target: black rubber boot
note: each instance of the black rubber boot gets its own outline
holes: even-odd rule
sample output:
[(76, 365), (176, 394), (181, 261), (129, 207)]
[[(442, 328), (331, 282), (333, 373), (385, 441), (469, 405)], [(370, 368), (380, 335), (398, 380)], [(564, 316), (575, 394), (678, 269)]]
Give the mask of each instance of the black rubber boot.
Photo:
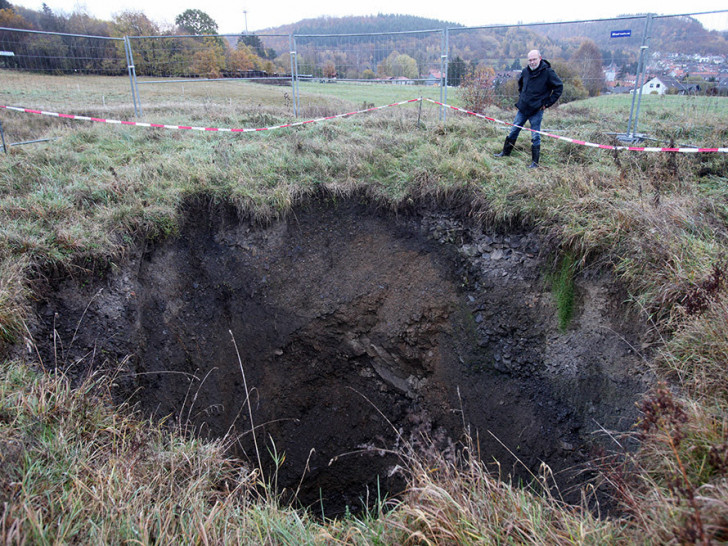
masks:
[(532, 145), (531, 150), (532, 159), (532, 163), (529, 166), (529, 168), (538, 168), (539, 164), (540, 156), (540, 145), (538, 146)]
[(515, 141), (510, 139), (506, 137), (504, 144), (503, 149), (500, 153), (494, 154), (494, 157), (505, 157), (510, 156), (515, 144)]

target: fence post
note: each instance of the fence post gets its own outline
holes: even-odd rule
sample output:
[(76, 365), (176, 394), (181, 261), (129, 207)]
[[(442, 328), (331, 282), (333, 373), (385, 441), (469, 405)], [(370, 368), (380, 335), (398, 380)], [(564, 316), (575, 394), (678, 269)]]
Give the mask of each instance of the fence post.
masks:
[[(447, 75), (448, 61), (449, 39), (449, 33), (447, 27), (442, 30), (441, 49), (441, 62), (440, 66), (441, 70), (440, 89), (440, 99), (443, 104), (447, 104)], [(441, 106), (441, 119), (444, 124), (446, 120), (446, 106)]]
[[(645, 54), (649, 46), (649, 35), (651, 28), (652, 14), (648, 13), (646, 17), (643, 36), (638, 65), (638, 71), (633, 92), (631, 108), (626, 137), (628, 141), (634, 141), (636, 132), (642, 93), (642, 89), (645, 83), (646, 63), (644, 59)], [(637, 106), (635, 114), (635, 100), (637, 100)], [(634, 125), (632, 124), (633, 118), (634, 113)]]
[(291, 62), (291, 80), (293, 99), (294, 118), (298, 118), (298, 68), (297, 61), (296, 44), (294, 36), (290, 33), (289, 38), (289, 47)]
[(136, 80), (136, 75), (131, 44), (129, 37), (125, 35), (124, 40), (124, 46), (130, 82), (135, 115), (138, 118), (141, 114), (141, 104), (138, 93), (138, 88)]
[(641, 47), (641, 53), (640, 57), (642, 60), (642, 84), (640, 87), (639, 95), (637, 101), (637, 105), (633, 129), (633, 133), (636, 132), (637, 124), (639, 116), (642, 93), (642, 88), (646, 82), (646, 62), (644, 57), (649, 47), (649, 42), (652, 23), (652, 14), (648, 12), (645, 24), (645, 34), (643, 38), (643, 44)]
[(2, 128), (2, 123), (0, 120), (0, 136), (2, 143), (2, 147), (5, 154), (7, 155), (7, 149), (4, 136), (4, 132)]

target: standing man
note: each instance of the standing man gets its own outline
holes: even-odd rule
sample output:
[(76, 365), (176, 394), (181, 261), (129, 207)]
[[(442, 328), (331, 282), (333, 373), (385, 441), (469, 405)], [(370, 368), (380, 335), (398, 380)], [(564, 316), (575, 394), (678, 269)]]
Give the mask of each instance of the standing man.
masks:
[[(521, 129), (528, 120), (533, 131), (540, 131), (544, 110), (554, 104), (562, 94), (563, 88), (563, 83), (552, 68), (549, 62), (542, 58), (539, 50), (533, 50), (528, 53), (528, 66), (522, 70), (518, 81), (519, 99), (516, 105), (518, 110), (511, 130), (505, 141), (503, 149), (496, 157), (502, 157), (509, 156), (515, 144)], [(534, 168), (538, 167), (540, 158), (540, 133), (532, 132), (532, 162), (529, 167)]]

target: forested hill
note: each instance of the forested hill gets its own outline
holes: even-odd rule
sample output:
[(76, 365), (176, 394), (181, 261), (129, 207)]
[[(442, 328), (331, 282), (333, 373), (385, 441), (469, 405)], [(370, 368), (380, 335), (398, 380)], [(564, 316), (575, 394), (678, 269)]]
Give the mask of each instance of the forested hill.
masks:
[(379, 14), (368, 16), (329, 17), (322, 17), (302, 20), (296, 23), (259, 31), (260, 34), (300, 34), (351, 34), (380, 33), (427, 30), (450, 28), (463, 28), (460, 24), (439, 20), (410, 15), (390, 14)]
[[(706, 30), (699, 21), (689, 16), (664, 17), (658, 16), (653, 18), (650, 35), (650, 49), (661, 52), (709, 55), (728, 55), (728, 31), (719, 32)], [(614, 44), (614, 40), (610, 36), (611, 31), (629, 28), (641, 37), (644, 26), (644, 18), (637, 19), (634, 15), (616, 19), (571, 25), (551, 24), (533, 28), (537, 32), (548, 35), (552, 40), (568, 40), (573, 38), (576, 33), (595, 42), (601, 49), (610, 49)]]
[[(361, 34), (429, 30), (447, 28), (465, 28), (457, 23), (408, 15), (379, 14), (370, 16), (326, 17), (307, 19), (288, 25), (257, 31), (262, 34)], [(650, 42), (651, 49), (664, 52), (709, 55), (728, 55), (728, 32), (709, 31), (697, 20), (688, 16), (658, 17), (653, 19)], [(590, 39), (605, 51), (622, 47), (625, 43), (610, 39), (610, 31), (631, 27), (636, 38), (641, 35), (645, 21), (637, 15), (608, 20), (576, 24), (548, 24), (522, 27), (539, 45), (572, 42), (576, 39)], [(471, 44), (473, 50), (481, 49), (475, 44)], [(567, 44), (564, 49), (570, 49)]]

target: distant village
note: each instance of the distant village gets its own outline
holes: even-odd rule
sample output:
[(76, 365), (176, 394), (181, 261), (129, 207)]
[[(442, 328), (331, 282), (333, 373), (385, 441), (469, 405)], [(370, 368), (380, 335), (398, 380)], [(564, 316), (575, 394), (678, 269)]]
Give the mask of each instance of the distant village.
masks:
[[(665, 55), (654, 51), (647, 64), (644, 82), (642, 86), (642, 94), (675, 94), (679, 95), (694, 94), (702, 94), (728, 96), (728, 59), (724, 56), (708, 56), (677, 54)], [(625, 94), (634, 92), (637, 74), (623, 73), (619, 66), (613, 64), (603, 67), (604, 85), (602, 94)], [(430, 70), (424, 79), (425, 85), (439, 85), (442, 76), (440, 71)], [(498, 71), (496, 80), (500, 83), (519, 76), (520, 70)], [(397, 78), (377, 78), (378, 82), (385, 79), (393, 83), (408, 85), (414, 83), (411, 79), (404, 77)]]
[[(642, 94), (713, 94), (728, 95), (728, 64), (725, 56), (707, 56), (676, 54), (664, 55), (654, 51), (647, 65), (645, 81), (642, 87)], [(605, 84), (604, 93), (630, 93), (634, 88), (637, 76), (633, 74), (624, 74), (620, 76), (618, 67), (612, 65), (604, 68)]]

